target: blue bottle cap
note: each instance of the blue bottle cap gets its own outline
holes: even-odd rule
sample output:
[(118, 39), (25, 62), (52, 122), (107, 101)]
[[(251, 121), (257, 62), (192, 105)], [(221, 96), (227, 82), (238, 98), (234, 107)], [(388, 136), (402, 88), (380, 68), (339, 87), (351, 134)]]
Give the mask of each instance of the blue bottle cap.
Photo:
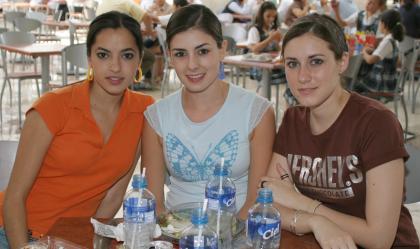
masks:
[(273, 202), (273, 198), (271, 189), (267, 188), (261, 188), (258, 193), (257, 203), (271, 203)]
[(203, 225), (208, 223), (208, 218), (207, 213), (204, 213), (202, 208), (196, 208), (198, 209), (194, 209), (192, 213), (191, 220), (192, 224), (197, 225)]
[(132, 184), (132, 188), (136, 189), (147, 188), (148, 184), (147, 183), (147, 179), (142, 177), (140, 174), (135, 174), (134, 176), (133, 174)]

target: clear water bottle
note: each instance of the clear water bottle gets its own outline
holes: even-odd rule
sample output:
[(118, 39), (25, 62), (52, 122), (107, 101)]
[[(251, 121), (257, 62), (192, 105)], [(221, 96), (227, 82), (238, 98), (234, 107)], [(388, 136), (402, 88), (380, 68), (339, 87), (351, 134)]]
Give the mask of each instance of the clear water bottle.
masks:
[(236, 189), (234, 183), (228, 176), (229, 170), (220, 165), (215, 167), (214, 176), (210, 179), (206, 185), (205, 196), (208, 200), (209, 225), (215, 230), (219, 238), (219, 248), (224, 249), (232, 249), (232, 222), (236, 212)]
[(193, 211), (191, 219), (192, 225), (186, 228), (182, 233), (179, 241), (179, 245), (180, 249), (218, 249), (218, 238), (216, 232), (208, 226), (208, 218), (207, 213), (203, 212), (203, 209), (199, 208), (194, 210)]
[(124, 231), (125, 237), (124, 242), (125, 248), (134, 249), (148, 249), (150, 242), (153, 237), (156, 222), (155, 201), (155, 197), (147, 188), (147, 179), (139, 175), (134, 175), (132, 182), (132, 189), (126, 194), (123, 205), (124, 217)]
[(257, 203), (249, 210), (246, 230), (247, 236), (247, 244), (255, 249), (278, 249), (280, 244), (281, 232), (281, 219), (280, 214), (277, 209), (272, 206), (273, 199), (271, 190), (267, 188), (260, 189), (258, 194)]

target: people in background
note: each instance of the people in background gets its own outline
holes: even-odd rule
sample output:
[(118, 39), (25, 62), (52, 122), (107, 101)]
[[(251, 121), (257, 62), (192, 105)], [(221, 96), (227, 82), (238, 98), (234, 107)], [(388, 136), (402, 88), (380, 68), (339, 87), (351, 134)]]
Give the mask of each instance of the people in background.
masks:
[[(173, 0), (173, 11), (177, 11), (176, 10), (189, 4), (191, 4), (186, 0)], [(162, 26), (166, 27), (167, 23), (168, 23), (170, 18), (172, 14), (171, 12), (170, 14), (159, 16), (158, 17), (159, 21)]]
[(286, 110), (275, 141), (273, 157), (268, 170), (268, 177), (262, 178), (261, 185), (272, 189), (274, 201), (282, 214), (282, 228), (297, 234), (313, 233), (322, 248), (370, 248), (419, 248), (419, 243), (416, 232), (408, 210), (403, 206), (404, 194), (404, 162), (409, 157), (404, 146), (403, 132), (397, 117), (387, 107), (376, 101), (346, 90), (342, 87), (340, 75), (348, 67), (349, 57), (345, 36), (340, 26), (331, 17), (312, 14), (297, 20), (283, 37), (282, 51), (288, 83), (293, 94), (298, 100), (300, 105)]
[(363, 59), (364, 61), (359, 72), (358, 79), (355, 90), (359, 92), (386, 91), (393, 92), (397, 85), (398, 42), (402, 41), (404, 37), (404, 30), (399, 12), (393, 9), (389, 9), (381, 14), (379, 24), (379, 30), (384, 36), (384, 37), (376, 48), (367, 45), (363, 48), (362, 53)]
[(285, 16), (284, 23), (288, 26), (292, 25), (295, 20), (308, 14), (311, 8), (309, 4), (308, 0), (294, 0), (292, 4), (289, 7), (287, 11)]
[(252, 16), (253, 5), (255, 4), (256, 0), (230, 0), (226, 5), (222, 12), (223, 13), (227, 13), (236, 15), (235, 16), (232, 22), (240, 22), (242, 23), (250, 21)]
[(399, 9), (400, 14), (402, 19), (402, 23), (405, 29), (406, 35), (413, 38), (418, 39), (420, 38), (420, 5), (413, 0), (401, 0), (401, 5)]
[(357, 31), (372, 32), (378, 36), (379, 35), (378, 31), (379, 17), (381, 13), (386, 6), (386, 0), (367, 0), (365, 7), (365, 10), (362, 10), (353, 14), (347, 18), (343, 19), (339, 10), (340, 1), (333, 0), (332, 4), (332, 8), (335, 14), (336, 20), (341, 26), (346, 27), (344, 26), (356, 27)]
[[(144, 25), (144, 30), (142, 30), (143, 37), (149, 37), (156, 38), (156, 33), (153, 28), (153, 22), (157, 22), (159, 21), (144, 11), (139, 5), (131, 0), (113, 0), (111, 1), (104, 1), (98, 5), (97, 9), (96, 14), (99, 15), (106, 12), (113, 11), (118, 11), (129, 15), (138, 21), (139, 23)], [(155, 56), (153, 52), (148, 49), (144, 49), (143, 59), (141, 64), (144, 75), (144, 79), (139, 83), (134, 85), (134, 89), (138, 90), (142, 89), (146, 89), (148, 90), (153, 88), (152, 83), (152, 71), (155, 60)]]
[(168, 4), (165, 0), (154, 0), (152, 5), (147, 9), (147, 12), (154, 16), (161, 16), (170, 14), (173, 10), (172, 6)]
[(90, 25), (86, 42), (89, 65), (89, 72), (86, 80), (45, 94), (31, 106), (28, 112), (21, 134), (15, 162), (1, 212), (2, 220), (0, 230), (0, 248), (20, 248), (30, 240), (45, 235), (56, 221), (62, 217), (84, 217), (113, 218), (121, 205), (128, 184), (140, 154), (140, 147), (139, 143), (143, 128), (144, 110), (154, 101), (151, 97), (127, 90), (128, 86), (141, 77), (140, 63), (142, 59), (143, 46), (138, 22), (127, 15), (117, 12), (108, 12), (95, 18)]
[[(214, 167), (224, 157), (224, 166), (231, 172), (231, 176), (236, 186), (236, 205), (239, 217), (245, 220), (249, 208), (254, 204), (259, 178), (265, 174), (270, 159), (275, 130), (274, 111), (271, 105), (267, 100), (237, 86), (224, 82), (218, 78), (220, 65), (226, 50), (226, 43), (223, 39), (221, 25), (214, 13), (203, 5), (189, 5), (176, 11), (172, 16), (166, 28), (167, 42), (171, 61), (183, 87), (149, 108), (145, 114), (147, 120), (142, 139), (142, 166), (147, 167), (147, 177), (149, 181), (149, 188), (156, 197), (156, 206), (158, 214), (183, 203), (202, 201), (205, 195), (205, 183), (213, 173)], [(169, 174), (167, 185), (169, 190), (164, 198), (165, 173)]]

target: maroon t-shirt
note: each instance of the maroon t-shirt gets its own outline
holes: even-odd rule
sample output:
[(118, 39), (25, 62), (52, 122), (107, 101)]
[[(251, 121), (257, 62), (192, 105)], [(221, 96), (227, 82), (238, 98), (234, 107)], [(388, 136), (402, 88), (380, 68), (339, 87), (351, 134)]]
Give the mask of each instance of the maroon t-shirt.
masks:
[[(321, 201), (324, 205), (337, 211), (365, 219), (366, 187), (366, 172), (371, 169), (389, 161), (399, 158), (407, 159), (408, 155), (405, 149), (401, 126), (394, 114), (379, 102), (362, 96), (355, 93), (351, 93), (350, 99), (337, 119), (326, 131), (318, 135), (313, 135), (310, 128), (309, 119), (310, 112), (308, 108), (298, 106), (290, 108), (286, 111), (275, 141), (274, 152), (282, 155), (287, 158), (296, 186), (300, 192), (314, 199)], [(419, 241), (408, 210), (401, 204), (401, 213), (397, 233), (393, 247), (406, 246), (419, 248)]]

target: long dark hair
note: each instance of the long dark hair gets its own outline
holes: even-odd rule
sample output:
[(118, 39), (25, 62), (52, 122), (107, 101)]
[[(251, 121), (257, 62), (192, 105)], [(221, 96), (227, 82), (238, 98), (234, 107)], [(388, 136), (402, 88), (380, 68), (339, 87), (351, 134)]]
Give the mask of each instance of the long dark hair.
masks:
[(288, 42), (297, 37), (299, 37), (307, 33), (310, 33), (315, 36), (327, 42), (330, 49), (334, 54), (336, 60), (341, 59), (344, 53), (348, 52), (348, 48), (346, 40), (342, 28), (338, 25), (336, 21), (327, 15), (311, 14), (300, 18), (296, 20), (284, 36), (282, 44), (282, 55), (284, 55), (284, 50)]
[(402, 41), (404, 37), (404, 28), (401, 23), (401, 18), (400, 14), (397, 10), (391, 9), (389, 9), (381, 14), (380, 19), (380, 20), (383, 24), (391, 33), (393, 38), (398, 41)]
[[(269, 1), (265, 1), (260, 7), (257, 13), (254, 24), (260, 31), (262, 31), (264, 24), (264, 13), (268, 10), (274, 10), (277, 14), (277, 9), (273, 2)], [(277, 29), (279, 25), (278, 21), (278, 17), (276, 14), (276, 17), (271, 28), (272, 30)]]
[(143, 41), (140, 30), (140, 26), (138, 22), (133, 18), (123, 13), (115, 11), (111, 11), (105, 13), (98, 16), (93, 20), (89, 26), (89, 30), (87, 36), (86, 42), (87, 50), (87, 55), (90, 56), (92, 47), (96, 40), (97, 35), (103, 30), (109, 28), (115, 29), (120, 28), (124, 28), (128, 30), (131, 34), (135, 40), (137, 47), (139, 50), (140, 58), (142, 57), (143, 49)]
[(218, 48), (222, 48), (223, 39), (221, 23), (213, 12), (209, 9), (203, 5), (192, 4), (183, 7), (175, 11), (171, 17), (168, 23), (166, 30), (166, 35), (167, 37), (166, 42), (169, 48), (170, 47), (170, 43), (174, 36), (179, 33), (186, 31), (193, 28), (198, 29), (209, 35), (214, 38), (217, 44)]

